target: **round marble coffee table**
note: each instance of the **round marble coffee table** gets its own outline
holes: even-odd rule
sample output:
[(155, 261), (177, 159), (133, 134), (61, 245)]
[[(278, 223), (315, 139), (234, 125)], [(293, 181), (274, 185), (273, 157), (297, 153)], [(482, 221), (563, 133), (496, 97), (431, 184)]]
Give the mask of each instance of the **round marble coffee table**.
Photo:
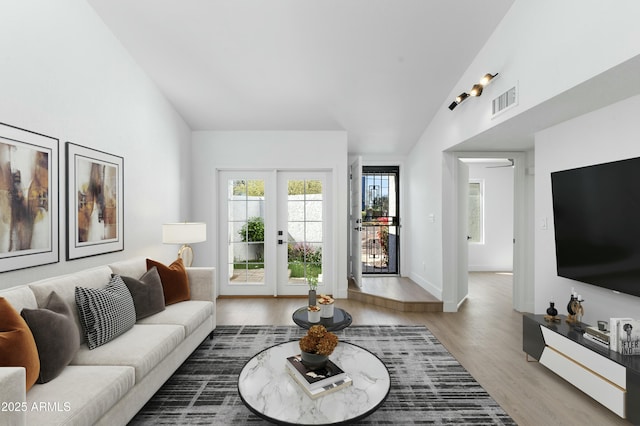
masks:
[(238, 390), (243, 403), (254, 413), (264, 419), (281, 424), (334, 424), (354, 421), (368, 416), (378, 408), (386, 398), (390, 389), (390, 377), (387, 368), (379, 358), (370, 352), (358, 346), (341, 341), (329, 358), (344, 370), (353, 380), (352, 385), (312, 400), (288, 373), (285, 365), (287, 357), (301, 353), (297, 340), (267, 348), (250, 359), (243, 368), (238, 378)]

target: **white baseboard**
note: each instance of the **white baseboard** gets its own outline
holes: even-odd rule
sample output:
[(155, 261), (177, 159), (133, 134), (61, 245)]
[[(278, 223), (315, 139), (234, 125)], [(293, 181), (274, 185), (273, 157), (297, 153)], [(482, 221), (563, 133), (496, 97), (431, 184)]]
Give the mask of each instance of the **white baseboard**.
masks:
[(417, 274), (410, 273), (408, 277), (417, 284), (419, 285), (434, 296), (440, 300), (442, 300), (442, 288), (438, 288), (431, 283), (423, 277)]

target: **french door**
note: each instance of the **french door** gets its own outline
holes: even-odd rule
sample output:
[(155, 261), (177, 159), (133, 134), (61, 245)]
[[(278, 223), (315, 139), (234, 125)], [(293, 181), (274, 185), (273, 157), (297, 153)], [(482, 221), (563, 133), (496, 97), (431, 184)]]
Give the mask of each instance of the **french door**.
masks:
[(220, 295), (305, 295), (308, 290), (308, 279), (318, 279), (318, 292), (332, 292), (326, 277), (331, 277), (333, 268), (331, 236), (332, 228), (327, 212), (331, 211), (328, 172), (258, 171), (227, 171), (219, 173), (220, 214), (219, 221), (221, 277)]

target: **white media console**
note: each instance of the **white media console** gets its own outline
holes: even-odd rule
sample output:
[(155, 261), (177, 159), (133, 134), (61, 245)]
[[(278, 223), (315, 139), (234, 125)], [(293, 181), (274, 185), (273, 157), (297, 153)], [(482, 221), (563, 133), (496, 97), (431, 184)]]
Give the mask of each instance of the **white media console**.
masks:
[(560, 322), (547, 322), (543, 315), (523, 314), (523, 351), (542, 364), (621, 417), (625, 418), (634, 424), (640, 424), (640, 356), (625, 356), (583, 338), (583, 332), (588, 324), (579, 324), (575, 326), (566, 322), (566, 317), (560, 316)]

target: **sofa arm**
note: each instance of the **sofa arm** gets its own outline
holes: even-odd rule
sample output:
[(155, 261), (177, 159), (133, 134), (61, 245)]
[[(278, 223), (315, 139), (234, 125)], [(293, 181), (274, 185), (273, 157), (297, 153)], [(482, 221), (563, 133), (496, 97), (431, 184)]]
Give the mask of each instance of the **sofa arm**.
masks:
[(26, 370), (22, 367), (0, 367), (0, 425), (22, 426), (26, 425), (26, 414), (28, 409), (26, 397)]
[(189, 281), (191, 298), (193, 300), (199, 300), (215, 302), (216, 297), (215, 280), (215, 268), (211, 267), (187, 267), (186, 269)]

